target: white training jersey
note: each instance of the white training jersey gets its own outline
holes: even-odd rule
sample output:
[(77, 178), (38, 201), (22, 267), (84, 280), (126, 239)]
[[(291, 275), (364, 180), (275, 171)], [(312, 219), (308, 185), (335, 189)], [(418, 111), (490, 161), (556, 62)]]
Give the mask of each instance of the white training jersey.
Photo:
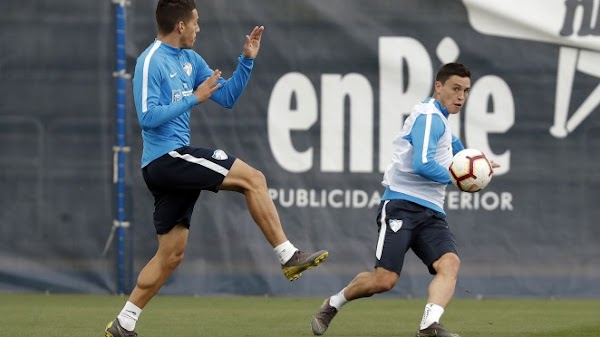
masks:
[[(402, 129), (393, 142), (393, 151), (392, 161), (385, 171), (382, 183), (388, 190), (406, 195), (407, 199), (443, 212), (445, 193), (449, 178), (433, 180), (424, 176), (422, 172), (414, 171), (423, 168), (425, 164), (433, 159), (438, 169), (442, 168), (446, 171), (450, 164), (453, 156), (452, 143), (453, 139), (447, 118), (439, 109), (434, 98), (430, 98), (414, 107), (404, 124)], [(413, 126), (418, 117), (424, 115), (426, 120), (422, 139), (412, 139)], [(418, 147), (423, 147), (419, 153), (414, 153), (415, 149), (413, 145), (416, 142), (420, 143)], [(437, 141), (437, 146), (431, 142), (433, 134), (442, 136), (433, 138)], [(435, 151), (432, 159), (427, 157), (428, 151)], [(432, 122), (433, 118), (440, 119), (444, 123)], [(421, 158), (414, 158), (417, 154)], [(449, 174), (444, 171), (445, 176)]]

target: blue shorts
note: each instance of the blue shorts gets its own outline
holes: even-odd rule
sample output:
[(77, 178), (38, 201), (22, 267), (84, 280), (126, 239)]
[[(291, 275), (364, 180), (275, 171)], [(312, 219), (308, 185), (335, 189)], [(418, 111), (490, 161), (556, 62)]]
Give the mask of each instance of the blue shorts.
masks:
[(225, 177), (228, 173), (236, 158), (227, 154), (221, 150), (187, 147), (183, 147), (172, 151), (156, 159), (142, 169), (143, 178), (155, 200), (154, 204), (155, 208), (153, 217), (157, 234), (166, 234), (178, 224), (183, 225), (189, 228), (193, 209), (201, 190), (209, 190), (213, 192), (218, 192), (218, 186), (222, 184)]
[(379, 236), (376, 249), (376, 266), (400, 274), (406, 253), (410, 248), (419, 257), (428, 268), (430, 274), (437, 274), (433, 267), (433, 263), (446, 253), (457, 253), (456, 243), (443, 214), (415, 203), (405, 200), (382, 200), (378, 210), (377, 223), (379, 230)]

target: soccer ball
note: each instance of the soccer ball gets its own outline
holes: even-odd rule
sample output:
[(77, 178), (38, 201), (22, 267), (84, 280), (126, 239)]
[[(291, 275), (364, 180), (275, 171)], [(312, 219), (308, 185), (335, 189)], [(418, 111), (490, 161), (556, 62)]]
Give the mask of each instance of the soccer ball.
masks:
[(493, 170), (490, 162), (481, 151), (474, 149), (464, 149), (456, 154), (453, 158), (449, 168), (451, 179), (455, 186), (462, 191), (472, 193), (482, 190), (490, 183), (493, 174)]

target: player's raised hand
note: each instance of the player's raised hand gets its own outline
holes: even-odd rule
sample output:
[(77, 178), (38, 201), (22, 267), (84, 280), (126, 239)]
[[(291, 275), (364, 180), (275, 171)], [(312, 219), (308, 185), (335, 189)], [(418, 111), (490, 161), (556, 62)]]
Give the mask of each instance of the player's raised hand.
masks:
[(264, 31), (264, 26), (255, 26), (253, 30), (250, 35), (246, 35), (246, 40), (244, 45), (244, 49), (243, 53), (245, 57), (250, 58), (255, 58), (259, 52), (262, 35)]
[(492, 168), (492, 169), (497, 168), (499, 168), (501, 165), (497, 163), (492, 160), (490, 160), (490, 164)]
[(210, 97), (216, 90), (220, 88), (221, 85), (217, 83), (221, 75), (221, 71), (218, 69), (216, 69), (211, 76), (206, 79), (203, 83), (198, 86), (194, 92), (194, 94), (200, 103), (205, 101), (210, 98)]

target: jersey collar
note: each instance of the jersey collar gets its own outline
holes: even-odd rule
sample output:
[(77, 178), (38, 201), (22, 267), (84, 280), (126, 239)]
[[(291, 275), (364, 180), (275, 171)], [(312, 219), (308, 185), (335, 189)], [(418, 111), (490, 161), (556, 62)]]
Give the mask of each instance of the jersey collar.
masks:
[(432, 97), (430, 97), (426, 99), (425, 102), (433, 102), (433, 103), (440, 112), (447, 118), (448, 118), (449, 114), (446, 107), (442, 106), (441, 102), (440, 102)]
[(182, 49), (169, 45), (166, 43), (157, 39), (155, 39), (155, 43), (159, 43), (161, 44), (160, 47), (162, 49), (166, 52), (173, 55), (178, 55), (181, 51)]

